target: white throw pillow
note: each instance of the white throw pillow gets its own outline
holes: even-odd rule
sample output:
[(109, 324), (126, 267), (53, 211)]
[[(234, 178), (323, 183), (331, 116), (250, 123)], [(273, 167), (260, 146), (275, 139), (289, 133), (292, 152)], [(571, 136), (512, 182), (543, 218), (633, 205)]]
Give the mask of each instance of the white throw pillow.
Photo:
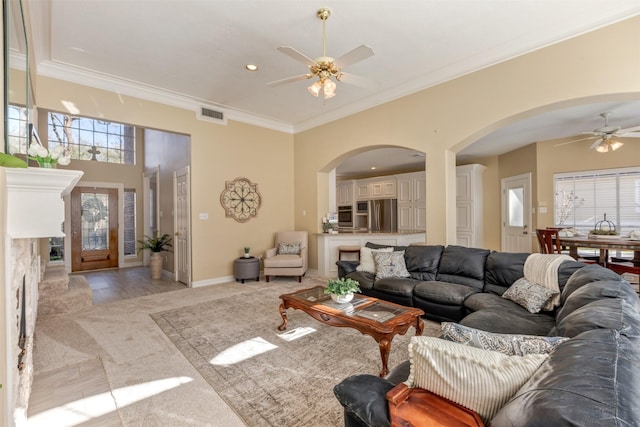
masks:
[(374, 251), (379, 252), (393, 252), (393, 247), (374, 249), (366, 247), (361, 247), (360, 252), (360, 263), (355, 270), (364, 272), (375, 273), (376, 271), (375, 263), (372, 252)]
[(409, 354), (411, 365), (409, 378), (405, 383), (410, 387), (417, 387), (425, 389), (459, 404), (476, 412), (486, 424), (535, 372), (548, 356), (540, 354), (532, 354), (524, 356), (508, 356), (494, 351), (481, 349), (452, 342), (437, 337), (412, 337), (409, 346)]

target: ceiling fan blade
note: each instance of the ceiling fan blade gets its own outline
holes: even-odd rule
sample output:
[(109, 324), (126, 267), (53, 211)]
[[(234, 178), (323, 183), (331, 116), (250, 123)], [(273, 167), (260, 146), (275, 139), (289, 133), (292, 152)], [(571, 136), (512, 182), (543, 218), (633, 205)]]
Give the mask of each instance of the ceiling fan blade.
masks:
[(596, 136), (593, 136), (591, 137), (582, 138), (565, 142), (553, 145), (555, 146), (553, 147), (557, 147), (570, 144), (577, 142), (594, 139), (595, 138), (600, 138)]
[(372, 48), (366, 45), (362, 45), (346, 53), (333, 61), (338, 68), (342, 68), (355, 63), (365, 59), (375, 54)]
[(303, 74), (303, 75), (294, 76), (279, 80), (267, 83), (267, 87), (272, 87), (281, 85), (293, 82), (310, 78), (311, 75), (307, 74)]
[(621, 137), (640, 137), (640, 126), (634, 126), (636, 127), (631, 127), (623, 129), (620, 129), (617, 133), (616, 131), (616, 136)]
[(590, 149), (594, 149), (600, 145), (604, 140), (604, 138), (600, 138), (594, 142), (591, 146)]
[(379, 83), (371, 79), (357, 75), (349, 73), (342, 73), (340, 80), (342, 82), (363, 88), (373, 90), (377, 90), (379, 86)]
[(309, 67), (315, 65), (316, 63), (315, 61), (300, 52), (294, 48), (289, 46), (282, 46), (277, 48), (277, 50), (287, 55), (295, 60), (304, 64)]

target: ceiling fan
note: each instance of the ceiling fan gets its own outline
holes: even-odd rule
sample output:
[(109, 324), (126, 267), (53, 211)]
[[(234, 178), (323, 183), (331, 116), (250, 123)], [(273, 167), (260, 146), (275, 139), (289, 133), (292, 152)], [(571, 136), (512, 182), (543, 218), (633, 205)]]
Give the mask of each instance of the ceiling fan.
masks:
[(311, 78), (318, 77), (317, 81), (308, 87), (309, 92), (317, 98), (321, 92), (325, 100), (331, 98), (335, 95), (336, 85), (332, 77), (337, 81), (353, 84), (360, 87), (371, 88), (375, 86), (375, 83), (363, 77), (343, 72), (342, 68), (360, 61), (374, 55), (374, 50), (364, 44), (335, 59), (326, 55), (326, 47), (325, 26), (326, 20), (331, 16), (331, 10), (327, 8), (322, 8), (317, 11), (318, 18), (322, 20), (322, 55), (314, 60), (303, 54), (294, 48), (289, 46), (282, 46), (278, 48), (279, 51), (304, 64), (308, 67), (309, 73), (295, 76), (267, 83), (267, 86), (271, 87)]
[(622, 137), (631, 137), (640, 138), (640, 126), (636, 126), (622, 129), (620, 126), (611, 126), (607, 123), (611, 112), (604, 112), (599, 115), (604, 118), (605, 122), (604, 127), (599, 128), (589, 132), (583, 132), (583, 134), (590, 134), (591, 136), (555, 145), (560, 146), (586, 140), (596, 139), (597, 140), (589, 147), (599, 152), (604, 153), (611, 151), (615, 151), (624, 145), (624, 143), (613, 138)]

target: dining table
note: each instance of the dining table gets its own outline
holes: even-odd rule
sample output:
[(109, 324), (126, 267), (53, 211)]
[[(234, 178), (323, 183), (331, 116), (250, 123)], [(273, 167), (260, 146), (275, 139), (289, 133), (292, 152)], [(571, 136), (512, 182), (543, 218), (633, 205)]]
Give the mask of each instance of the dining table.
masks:
[(578, 250), (580, 248), (599, 249), (600, 258), (599, 263), (605, 267), (609, 262), (608, 257), (609, 250), (618, 250), (633, 251), (633, 258), (629, 261), (635, 266), (640, 267), (640, 240), (633, 240), (627, 237), (596, 236), (592, 235), (588, 236), (576, 236), (572, 237), (558, 236), (561, 247), (569, 247), (569, 255), (576, 259), (579, 259)]

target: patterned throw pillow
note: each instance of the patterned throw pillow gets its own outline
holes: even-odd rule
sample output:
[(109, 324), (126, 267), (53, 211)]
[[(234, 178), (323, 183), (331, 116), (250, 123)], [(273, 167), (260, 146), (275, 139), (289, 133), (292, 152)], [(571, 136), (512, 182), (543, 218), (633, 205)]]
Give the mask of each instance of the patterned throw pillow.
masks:
[(291, 243), (280, 243), (278, 247), (278, 254), (288, 254), (299, 255), (301, 252), (301, 242), (295, 242)]
[(410, 277), (410, 274), (407, 270), (404, 258), (404, 251), (395, 251), (391, 252), (374, 252), (373, 256), (375, 264), (376, 280), (388, 277)]
[(523, 277), (514, 282), (504, 293), (502, 297), (512, 301), (520, 305), (526, 309), (531, 313), (539, 313), (545, 305), (547, 301), (556, 294), (544, 286), (530, 282)]
[(442, 338), (446, 340), (487, 350), (497, 351), (508, 356), (524, 356), (528, 354), (549, 354), (560, 344), (568, 340), (570, 338), (562, 337), (552, 337), (529, 335), (505, 334), (500, 334), (488, 332), (471, 328), (452, 322), (441, 322)]
[(468, 346), (433, 337), (412, 337), (409, 346), (410, 366), (410, 375), (406, 382), (409, 387), (420, 387), (446, 398), (478, 413), (486, 424), (535, 372), (548, 356), (539, 354), (532, 354), (524, 356), (509, 356), (496, 352)]
[(373, 252), (392, 252), (394, 248), (390, 247), (386, 248), (374, 249), (366, 247), (361, 247), (360, 252), (360, 262), (356, 269), (358, 271), (373, 273), (377, 272), (375, 264), (373, 257)]

